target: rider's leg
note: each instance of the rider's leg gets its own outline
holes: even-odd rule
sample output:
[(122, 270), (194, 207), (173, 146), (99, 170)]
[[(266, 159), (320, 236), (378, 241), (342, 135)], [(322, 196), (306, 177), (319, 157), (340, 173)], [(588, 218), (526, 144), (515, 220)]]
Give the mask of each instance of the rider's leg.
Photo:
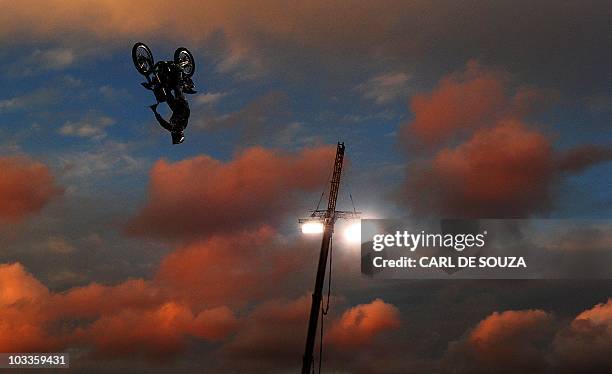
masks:
[(156, 109), (158, 104), (155, 104), (150, 106), (150, 107), (154, 114), (157, 120), (162, 127), (168, 131), (172, 132), (174, 128), (172, 124), (167, 121), (158, 113)]
[(147, 74), (146, 76), (147, 82), (145, 82), (141, 83), (142, 86), (149, 90), (152, 90), (153, 86), (153, 82), (152, 82), (150, 77)]

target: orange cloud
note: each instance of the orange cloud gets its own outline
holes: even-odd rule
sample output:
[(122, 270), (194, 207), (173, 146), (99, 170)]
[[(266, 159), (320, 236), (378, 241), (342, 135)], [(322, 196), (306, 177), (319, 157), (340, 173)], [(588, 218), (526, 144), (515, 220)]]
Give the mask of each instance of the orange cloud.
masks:
[(224, 236), (214, 236), (204, 241), (195, 242), (179, 249), (170, 254), (163, 260), (155, 277), (156, 283), (171, 290), (173, 295), (194, 305), (216, 306), (221, 305), (240, 305), (274, 289), (281, 278), (291, 267), (274, 266), (276, 262), (286, 259), (291, 262), (292, 253), (282, 253), (274, 250), (273, 232), (268, 228), (263, 228), (258, 231)]
[(308, 261), (314, 263), (313, 252), (305, 251), (300, 243), (289, 243), (279, 240), (278, 234), (268, 227), (263, 227), (256, 231), (222, 235), (215, 235), (207, 239), (193, 242), (177, 249), (163, 259), (153, 279), (153, 284), (164, 294), (198, 308), (226, 305), (234, 307), (239, 307), (265, 296), (271, 297), (291, 287), (286, 284), (286, 278), (298, 279), (299, 272)]
[(438, 85), (432, 92), (415, 95), (410, 99), (410, 109), (414, 116), (413, 120), (402, 128), (401, 136), (406, 143), (415, 144), (428, 147), (442, 144), (456, 136), (469, 134), (475, 130), (495, 125), (498, 120), (512, 118), (521, 118), (535, 110), (548, 99), (543, 91), (525, 87), (518, 87), (512, 95), (509, 75), (501, 71), (483, 68), (477, 61), (472, 60), (467, 63), (465, 70), (451, 74), (441, 79)]
[(541, 310), (525, 310), (521, 311), (506, 311), (501, 313), (495, 312), (480, 322), (474, 329), (469, 336), (469, 343), (480, 352), (486, 355), (496, 355), (505, 353), (516, 349), (526, 337), (536, 336), (542, 326), (550, 323), (551, 317), (549, 314)]
[[(94, 347), (94, 355), (118, 357), (136, 354), (155, 359), (165, 359), (183, 351), (188, 336), (213, 341), (224, 339), (236, 329), (238, 321), (231, 309), (225, 306), (203, 309), (196, 309), (189, 305), (174, 301), (171, 294), (160, 295), (164, 292), (143, 280), (130, 280), (115, 286), (102, 286), (95, 284), (69, 290), (64, 293), (52, 293), (41, 283), (25, 271), (20, 264), (0, 265), (0, 352), (44, 352), (77, 346)], [(61, 321), (81, 321), (77, 328), (60, 327)]]
[(412, 96), (410, 103), (410, 107), (415, 119), (404, 129), (403, 136), (407, 139), (414, 135), (428, 144), (436, 144), (451, 137), (458, 131), (478, 128), (487, 122), (492, 122), (498, 117), (507, 104), (505, 77), (501, 76), (499, 72), (484, 70), (475, 62), (471, 60), (468, 64), (465, 72), (453, 74), (442, 79), (436, 89), (430, 93)]
[(190, 332), (191, 335), (204, 339), (212, 341), (216, 341), (225, 338), (231, 333), (235, 331), (238, 326), (238, 321), (231, 309), (225, 306), (215, 307), (217, 308), (206, 309), (200, 312), (195, 317)]
[[(59, 293), (51, 292), (18, 264), (0, 266), (0, 349), (7, 351), (45, 351), (69, 347), (90, 348), (95, 357), (125, 357), (133, 355), (149, 359), (169, 359), (184, 351), (190, 337), (215, 342), (223, 340), (236, 331), (241, 323), (233, 311), (264, 298), (281, 292), (286, 275), (293, 274), (303, 263), (304, 252), (295, 246), (287, 248), (286, 243), (278, 243), (276, 233), (266, 226), (257, 231), (226, 235), (218, 235), (181, 247), (164, 258), (152, 280), (132, 279), (111, 286), (94, 283)], [(304, 324), (305, 318), (298, 318), (292, 311), (286, 317)], [(277, 313), (272, 322), (278, 323), (280, 318)]]
[(531, 372), (574, 373), (578, 372), (593, 373), (606, 373), (612, 371), (612, 362), (609, 357), (612, 349), (612, 298), (605, 303), (599, 304), (578, 314), (569, 324), (558, 326), (551, 314), (540, 310), (528, 310), (495, 312), (478, 323), (468, 334), (465, 339), (450, 344), (443, 363), (442, 370), (460, 373), (482, 373), (499, 372), (504, 373)]
[(333, 345), (338, 349), (349, 349), (364, 346), (370, 344), (373, 340), (384, 332), (397, 329), (401, 326), (399, 310), (394, 306), (376, 298), (372, 303), (358, 305), (350, 309), (343, 314), (340, 319), (331, 326), (326, 337), (327, 341)]
[(420, 215), (426, 214), (446, 218), (522, 218), (548, 211), (553, 205), (555, 185), (565, 173), (580, 172), (588, 167), (610, 159), (610, 149), (602, 146), (585, 145), (563, 152), (554, 151), (549, 136), (528, 122), (527, 118), (555, 99), (556, 93), (529, 87), (513, 85), (508, 73), (483, 67), (475, 61), (469, 61), (465, 69), (442, 78), (437, 86), (431, 92), (414, 96), (409, 103), (415, 119), (401, 128), (400, 138), (407, 148), (429, 151), (419, 155), (424, 157), (413, 161), (408, 167), (405, 188), (399, 196), (407, 202), (414, 213)]
[(184, 343), (183, 337), (193, 319), (193, 315), (187, 307), (172, 302), (168, 302), (150, 310), (136, 310), (126, 309), (114, 314), (104, 316), (97, 320), (85, 330), (77, 332), (78, 337), (92, 343), (96, 349), (96, 354), (115, 357), (128, 356), (141, 353), (158, 359), (173, 355), (184, 350)]
[(167, 302), (147, 310), (125, 309), (110, 315), (105, 315), (84, 329), (78, 329), (75, 334), (76, 341), (85, 341), (92, 344), (95, 348), (95, 353), (100, 356), (123, 357), (138, 355), (143, 355), (151, 359), (158, 360), (166, 359), (184, 351), (187, 336), (193, 336), (210, 340), (217, 340), (223, 338), (233, 331), (237, 323), (236, 319), (231, 311), (227, 308), (219, 308), (201, 311), (198, 315), (194, 316), (190, 308), (175, 302)]
[[(291, 301), (283, 300), (274, 300), (262, 303), (241, 320), (241, 326), (236, 334), (221, 350), (222, 355), (228, 362), (229, 370), (238, 371), (242, 370), (253, 371), (275, 371), (282, 370), (293, 371), (298, 370), (302, 357), (307, 330), (308, 317), (312, 300), (310, 294)], [(339, 319), (329, 314), (325, 323), (325, 351), (333, 350), (325, 365), (337, 365), (345, 353), (369, 352), (375, 339), (392, 330), (398, 329), (401, 324), (398, 309), (392, 305), (377, 299), (370, 303), (358, 305), (345, 311)], [(342, 300), (336, 297), (331, 297), (331, 312), (338, 310)]]
[(451, 343), (445, 357), (443, 364), (446, 365), (444, 371), (451, 370), (458, 373), (485, 373), (496, 372), (505, 373), (528, 372), (545, 372), (548, 364), (545, 356), (551, 338), (554, 332), (551, 315), (541, 310), (510, 310), (502, 312), (494, 312), (481, 321), (470, 331), (465, 340)]
[(58, 339), (48, 333), (46, 328), (50, 319), (46, 309), (50, 307), (49, 300), (50, 295), (47, 288), (24, 270), (19, 263), (13, 264), (0, 264), (0, 352), (42, 352), (56, 348), (59, 343)]
[(173, 163), (162, 160), (157, 162), (152, 169), (147, 204), (129, 224), (128, 233), (156, 238), (183, 239), (201, 238), (216, 233), (255, 229), (266, 223), (273, 223), (291, 206), (297, 191), (313, 191), (322, 187), (333, 159), (333, 148), (327, 147), (306, 149), (298, 153), (275, 152), (259, 147), (245, 149), (234, 160), (224, 163), (207, 156), (200, 156)]
[(536, 89), (521, 86), (513, 88), (508, 74), (498, 70), (484, 68), (477, 61), (469, 61), (465, 69), (442, 78), (436, 88), (429, 93), (414, 96), (411, 100), (411, 108), (415, 118), (402, 128), (401, 137), (406, 146), (418, 144), (420, 148), (436, 152), (430, 158), (418, 161), (409, 166), (407, 180), (403, 196), (416, 214), (430, 214), (448, 218), (496, 218), (523, 217), (548, 209), (551, 204), (552, 183), (557, 175), (556, 162), (548, 137), (536, 130), (530, 129), (524, 118), (552, 96)]
[[(333, 155), (333, 148), (321, 147), (294, 153), (274, 152), (260, 148), (247, 149), (234, 160), (225, 163), (203, 156), (172, 164), (160, 160), (153, 169), (149, 203), (135, 220), (148, 234), (158, 228), (173, 239), (177, 235), (186, 242), (165, 257), (151, 280), (131, 279), (111, 286), (94, 283), (59, 293), (52, 292), (17, 265), (0, 269), (0, 279), (4, 288), (0, 289), (0, 316), (6, 316), (11, 324), (1, 323), (0, 330), (3, 334), (0, 347), (39, 350), (68, 347), (92, 348), (93, 354), (101, 356), (123, 356), (131, 354), (147, 357), (171, 357), (184, 350), (189, 337), (213, 341), (222, 340), (238, 328), (238, 320), (231, 308), (242, 307), (264, 295), (270, 296), (283, 289), (285, 276), (299, 269), (308, 253), (299, 249), (299, 243), (288, 248), (273, 230), (260, 221), (276, 220), (292, 202), (285, 192), (318, 189), (325, 181)], [(161, 227), (166, 221), (178, 229), (178, 234)], [(217, 226), (208, 209), (218, 215), (224, 224)], [(64, 326), (65, 321), (75, 321), (74, 327)], [(169, 221), (156, 220), (159, 214)], [(188, 226), (189, 230), (181, 230), (180, 225)], [(228, 233), (223, 225), (231, 228)]]
[(607, 326), (608, 328), (612, 328), (612, 299), (609, 299), (606, 303), (602, 303), (598, 304), (591, 309), (585, 311), (579, 314), (575, 319), (576, 321), (581, 320), (587, 320), (593, 323)]
[[(211, 239), (207, 245), (229, 253), (228, 257), (215, 257), (213, 263), (186, 256), (186, 262), (170, 260), (162, 266), (158, 275), (151, 281), (129, 280), (114, 286), (93, 284), (59, 293), (51, 292), (18, 264), (0, 266), (0, 351), (49, 351), (69, 348), (90, 348), (94, 357), (139, 357), (155, 360), (167, 360), (185, 351), (190, 337), (215, 342), (222, 341), (235, 334), (222, 348), (222, 354), (237, 360), (234, 364), (251, 366), (256, 360), (263, 367), (278, 367), (279, 360), (288, 367), (300, 362), (311, 299), (308, 295), (290, 302), (270, 301), (258, 305), (243, 318), (238, 318), (232, 310), (221, 302), (236, 303), (237, 299), (253, 300), (259, 289), (265, 290), (268, 295), (273, 284), (281, 279), (258, 265), (249, 268), (252, 258), (263, 257), (261, 253), (245, 254), (245, 259), (238, 260), (242, 254), (219, 239)], [(369, 304), (359, 305), (345, 312), (339, 320), (332, 323), (329, 340), (336, 349), (343, 349), (347, 346), (364, 347), (385, 331), (399, 327), (399, 313), (396, 308), (379, 300)], [(253, 245), (264, 244), (266, 233), (257, 233), (238, 238)], [(179, 269), (172, 267), (187, 264), (185, 278), (175, 278)], [(203, 274), (214, 273), (198, 278), (195, 274), (195, 269)], [(183, 256), (180, 250), (172, 255)], [(337, 305), (337, 298), (332, 298), (332, 303)]]
[(54, 179), (48, 167), (43, 164), (24, 157), (5, 156), (0, 158), (0, 169), (3, 173), (0, 177), (0, 222), (11, 223), (16, 223), (22, 221), (25, 217), (38, 212), (54, 197), (62, 193), (62, 190), (54, 184)]
[(140, 279), (132, 279), (113, 286), (109, 286), (92, 283), (86, 286), (73, 288), (66, 292), (53, 295), (53, 304), (56, 306), (52, 309), (57, 316), (69, 316), (79, 318), (96, 318), (102, 315), (114, 313), (126, 309), (146, 309), (158, 305), (168, 298), (161, 290), (154, 286), (150, 282)]
[(521, 217), (549, 208), (551, 196), (551, 183), (555, 174), (553, 154), (548, 139), (540, 133), (529, 129), (523, 123), (512, 120), (505, 120), (492, 128), (478, 130), (469, 140), (453, 149), (443, 149), (430, 161), (413, 169), (407, 187), (407, 194), (415, 209), (420, 213), (439, 212), (447, 217), (458, 218), (486, 218)]
[(293, 251), (277, 251), (274, 244), (275, 234), (270, 228), (265, 227), (255, 232), (227, 235), (217, 235), (205, 240), (192, 243), (178, 249), (165, 257), (153, 279), (149, 281), (134, 279), (112, 286), (94, 284), (72, 289), (64, 293), (52, 295), (54, 307), (50, 307), (57, 319), (62, 318), (93, 320), (92, 324), (76, 331), (73, 337), (74, 344), (93, 345), (95, 354), (106, 357), (125, 356), (133, 354), (149, 358), (169, 358), (185, 350), (186, 337), (190, 336), (211, 341), (222, 340), (237, 329), (238, 321), (230, 307), (242, 306), (262, 296), (273, 294), (289, 271), (295, 270), (300, 263)]

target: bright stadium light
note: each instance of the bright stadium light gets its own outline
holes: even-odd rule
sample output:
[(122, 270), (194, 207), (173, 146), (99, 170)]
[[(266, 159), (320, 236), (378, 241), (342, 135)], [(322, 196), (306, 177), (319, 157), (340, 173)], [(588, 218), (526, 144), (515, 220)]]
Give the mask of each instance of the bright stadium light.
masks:
[(360, 243), (361, 241), (361, 225), (360, 221), (356, 221), (358, 222), (351, 223), (344, 231), (344, 237), (347, 242), (352, 243)]
[(324, 229), (324, 226), (322, 222), (316, 221), (309, 221), (301, 224), (302, 233), (305, 234), (318, 234), (323, 233)]

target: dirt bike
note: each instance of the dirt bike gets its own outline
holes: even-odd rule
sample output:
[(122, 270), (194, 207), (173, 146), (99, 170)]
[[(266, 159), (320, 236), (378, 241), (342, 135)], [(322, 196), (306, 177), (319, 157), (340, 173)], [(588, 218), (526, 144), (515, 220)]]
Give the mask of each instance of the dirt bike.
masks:
[(165, 102), (172, 90), (180, 89), (182, 92), (190, 94), (196, 93), (193, 82), (191, 78), (195, 71), (195, 63), (193, 55), (187, 48), (183, 47), (177, 48), (174, 53), (174, 61), (159, 61), (155, 63), (152, 52), (148, 46), (140, 42), (134, 45), (132, 51), (132, 56), (133, 62), (138, 72), (146, 78), (147, 82), (141, 84), (146, 88), (152, 90), (158, 103)]

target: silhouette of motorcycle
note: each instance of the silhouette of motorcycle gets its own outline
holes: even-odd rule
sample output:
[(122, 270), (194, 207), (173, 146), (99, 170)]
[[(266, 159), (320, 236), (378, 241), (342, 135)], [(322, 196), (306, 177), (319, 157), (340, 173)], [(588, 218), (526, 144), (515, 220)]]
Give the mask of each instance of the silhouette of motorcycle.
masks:
[(155, 63), (152, 52), (148, 46), (139, 42), (134, 45), (132, 51), (132, 56), (133, 62), (138, 72), (147, 78), (147, 82), (141, 84), (146, 88), (152, 90), (158, 103), (165, 102), (173, 89), (180, 89), (182, 92), (190, 94), (196, 93), (193, 82), (191, 78), (195, 71), (195, 63), (193, 55), (187, 48), (183, 47), (177, 48), (175, 52), (173, 61), (159, 61)]

